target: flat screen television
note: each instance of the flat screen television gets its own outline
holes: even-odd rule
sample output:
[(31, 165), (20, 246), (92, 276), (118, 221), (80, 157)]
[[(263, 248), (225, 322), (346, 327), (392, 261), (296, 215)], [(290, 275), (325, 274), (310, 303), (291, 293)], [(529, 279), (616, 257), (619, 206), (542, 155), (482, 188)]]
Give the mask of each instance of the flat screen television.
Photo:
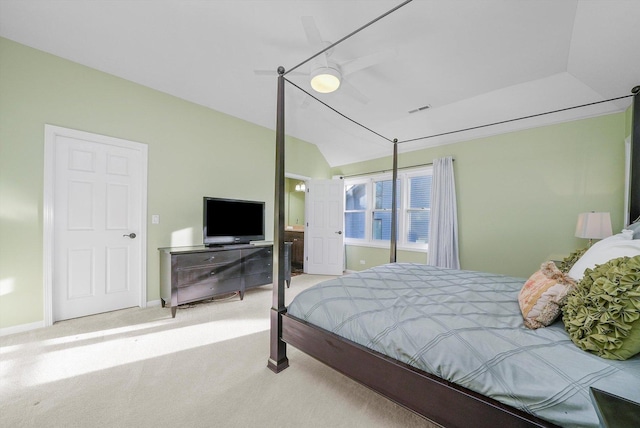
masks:
[(208, 246), (232, 244), (246, 244), (252, 241), (265, 240), (265, 203), (257, 201), (203, 197), (203, 243)]

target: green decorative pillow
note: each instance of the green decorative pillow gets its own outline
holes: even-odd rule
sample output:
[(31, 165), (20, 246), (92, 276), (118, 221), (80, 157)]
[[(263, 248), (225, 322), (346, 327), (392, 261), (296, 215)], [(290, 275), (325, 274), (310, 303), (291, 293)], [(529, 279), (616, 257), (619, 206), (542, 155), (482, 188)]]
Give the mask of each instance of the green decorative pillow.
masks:
[(594, 353), (603, 358), (619, 360), (625, 360), (640, 352), (640, 256), (633, 257), (620, 257), (586, 270), (583, 278), (575, 289), (569, 296), (563, 310), (563, 321), (566, 329), (574, 343), (583, 350)]
[(565, 258), (563, 260), (558, 266), (561, 272), (566, 274), (570, 271), (573, 266), (588, 249), (587, 247), (582, 249), (578, 249), (571, 253)]

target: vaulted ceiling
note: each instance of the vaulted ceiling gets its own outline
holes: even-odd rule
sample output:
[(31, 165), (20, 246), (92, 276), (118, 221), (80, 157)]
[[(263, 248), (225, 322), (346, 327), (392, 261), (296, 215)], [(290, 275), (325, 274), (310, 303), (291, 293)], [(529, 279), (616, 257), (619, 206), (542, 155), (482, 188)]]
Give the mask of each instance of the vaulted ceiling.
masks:
[[(331, 49), (327, 60), (342, 69), (344, 85), (332, 94), (316, 94), (310, 87), (308, 74), (325, 60), (323, 55), (297, 68), (286, 78), (336, 110), (382, 136), (366, 131), (288, 83), (286, 93), (286, 133), (317, 145), (332, 167), (391, 154), (391, 144), (385, 138), (403, 141), (430, 136), (398, 145), (402, 152), (515, 130), (621, 111), (631, 105), (630, 97), (550, 114), (543, 113), (628, 95), (632, 87), (640, 84), (640, 0), (412, 0)], [(275, 124), (277, 66), (292, 69), (328, 44), (333, 43), (404, 2), (395, 0), (312, 1), (306, 0), (125, 1), (105, 0), (1, 0), (0, 5), (0, 36), (272, 129)], [(510, 121), (524, 116), (535, 116), (525, 120)], [(495, 122), (506, 122), (499, 125), (481, 127)]]

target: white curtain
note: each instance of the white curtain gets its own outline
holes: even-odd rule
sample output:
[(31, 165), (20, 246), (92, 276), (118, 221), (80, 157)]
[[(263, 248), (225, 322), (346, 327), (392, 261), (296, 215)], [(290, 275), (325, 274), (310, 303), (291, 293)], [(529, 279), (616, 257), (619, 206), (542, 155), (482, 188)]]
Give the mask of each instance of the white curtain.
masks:
[(431, 217), (429, 233), (428, 256), (428, 264), (435, 266), (460, 269), (458, 243), (457, 210), (453, 162), (453, 158), (449, 157), (435, 159), (433, 165), (432, 191), (431, 198)]

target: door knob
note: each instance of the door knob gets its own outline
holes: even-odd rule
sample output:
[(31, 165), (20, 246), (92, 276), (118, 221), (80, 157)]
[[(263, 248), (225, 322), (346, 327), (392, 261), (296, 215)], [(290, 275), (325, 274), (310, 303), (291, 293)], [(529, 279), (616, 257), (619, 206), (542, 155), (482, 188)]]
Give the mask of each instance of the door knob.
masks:
[(342, 234), (342, 231), (336, 231), (338, 232), (334, 232), (340, 235)]
[(129, 233), (131, 234), (126, 234), (122, 236), (124, 237), (128, 237), (132, 239), (135, 239), (137, 235), (134, 233)]

